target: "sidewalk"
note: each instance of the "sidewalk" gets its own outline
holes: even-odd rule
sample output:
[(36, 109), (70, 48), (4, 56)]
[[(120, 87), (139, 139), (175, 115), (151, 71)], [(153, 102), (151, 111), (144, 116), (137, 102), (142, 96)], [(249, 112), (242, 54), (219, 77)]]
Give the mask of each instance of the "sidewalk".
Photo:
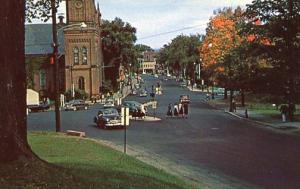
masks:
[(244, 107), (237, 107), (236, 111), (234, 112), (229, 112), (229, 105), (222, 100), (210, 100), (206, 102), (217, 109), (220, 109), (225, 111), (227, 113), (240, 119), (242, 119), (253, 122), (276, 129), (278, 129), (284, 131), (290, 131), (300, 133), (300, 117), (298, 116), (294, 118), (296, 119), (292, 122), (288, 121), (286, 122), (282, 122), (280, 114), (280, 112), (278, 112), (278, 116), (274, 117), (257, 113), (257, 112), (249, 110), (247, 110), (248, 115), (248, 119), (246, 116), (246, 108)]

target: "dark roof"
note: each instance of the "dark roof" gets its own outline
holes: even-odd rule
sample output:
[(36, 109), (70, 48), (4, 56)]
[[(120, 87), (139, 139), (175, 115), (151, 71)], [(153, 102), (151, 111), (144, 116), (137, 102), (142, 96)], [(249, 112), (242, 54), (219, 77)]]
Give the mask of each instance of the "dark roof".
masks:
[[(28, 55), (34, 55), (49, 54), (53, 53), (52, 40), (52, 24), (27, 24), (29, 25), (25, 25), (25, 54)], [(58, 30), (59, 55), (60, 54), (64, 54), (64, 41), (63, 32), (62, 30)]]

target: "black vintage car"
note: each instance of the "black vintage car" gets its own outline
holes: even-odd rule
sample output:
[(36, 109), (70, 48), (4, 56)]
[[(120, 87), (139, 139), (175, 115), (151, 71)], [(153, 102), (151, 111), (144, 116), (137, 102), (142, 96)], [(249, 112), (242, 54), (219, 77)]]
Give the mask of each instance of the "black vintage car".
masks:
[(97, 114), (94, 118), (94, 123), (96, 123), (98, 127), (106, 129), (109, 128), (114, 127), (118, 127), (122, 126), (122, 122), (121, 117), (117, 109), (112, 107), (108, 108), (103, 108), (99, 110)]
[(190, 103), (190, 100), (189, 95), (180, 95), (180, 102), (183, 103), (188, 103), (186, 104)]
[(37, 112), (46, 111), (50, 109), (50, 105), (49, 104), (41, 103), (40, 104), (32, 105), (27, 105), (27, 108), (29, 112)]
[(72, 100), (68, 102), (67, 102), (64, 107), (64, 108), (66, 111), (71, 110), (75, 111), (80, 110), (87, 110), (89, 106), (84, 100)]

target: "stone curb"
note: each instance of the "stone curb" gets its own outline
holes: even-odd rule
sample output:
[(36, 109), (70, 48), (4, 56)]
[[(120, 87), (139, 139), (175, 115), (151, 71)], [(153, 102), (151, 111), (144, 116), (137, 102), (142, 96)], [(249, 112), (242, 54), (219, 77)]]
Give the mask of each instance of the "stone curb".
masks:
[(255, 123), (263, 125), (277, 129), (278, 129), (277, 127), (271, 124), (265, 122), (254, 120), (250, 118), (246, 118), (238, 115), (232, 112), (231, 112), (224, 110), (224, 112), (229, 114), (240, 119), (246, 120), (246, 121)]
[(158, 117), (147, 116), (143, 119), (138, 119), (140, 118), (134, 119), (136, 118), (131, 118), (132, 121), (138, 121), (153, 122), (160, 121), (162, 120)]
[[(242, 119), (246, 121), (258, 124), (267, 126), (268, 127), (275, 128), (273, 129), (278, 129), (277, 127), (271, 124), (265, 122), (254, 120), (250, 118), (246, 118), (238, 115), (232, 112), (230, 112), (225, 109), (224, 108), (224, 112), (240, 119)], [(214, 105), (213, 105), (209, 103), (207, 103), (207, 104), (216, 109), (222, 110), (222, 108), (219, 108)]]

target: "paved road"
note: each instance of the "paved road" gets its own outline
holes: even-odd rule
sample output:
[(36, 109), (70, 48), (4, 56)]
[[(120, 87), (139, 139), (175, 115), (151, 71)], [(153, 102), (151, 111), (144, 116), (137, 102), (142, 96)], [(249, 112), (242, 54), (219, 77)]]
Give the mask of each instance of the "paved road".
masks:
[[(255, 186), (259, 188), (300, 188), (300, 149), (299, 151), (300, 138), (297, 137), (273, 132), (248, 122), (244, 122), (209, 106), (203, 100), (206, 96), (203, 94), (189, 91), (187, 89), (179, 87), (175, 81), (161, 81), (163, 88), (163, 95), (155, 97), (159, 104), (155, 114), (163, 119), (159, 122), (150, 122), (132, 121), (128, 131), (128, 144), (133, 147), (146, 150), (153, 153), (158, 154), (163, 157), (192, 170), (199, 176), (206, 174), (211, 181), (217, 180), (217, 185), (211, 184), (211, 188), (252, 188)], [(62, 112), (62, 122), (63, 130), (72, 129), (85, 131), (89, 137), (108, 140), (121, 145), (123, 141), (123, 130), (104, 130), (96, 128), (92, 122), (92, 117), (97, 113), (98, 104), (87, 111), (71, 112)], [(165, 118), (165, 114), (169, 103), (177, 102), (180, 94), (189, 94), (191, 99), (189, 119)], [(33, 113), (28, 116), (28, 126), (30, 130), (49, 130), (54, 131), (55, 126), (54, 121), (54, 112), (46, 112), (42, 113)], [(146, 77), (146, 82), (145, 87), (150, 90), (152, 85), (157, 83), (157, 78)], [(145, 98), (129, 96), (127, 99), (137, 99), (140, 101), (149, 101), (150, 97)]]

